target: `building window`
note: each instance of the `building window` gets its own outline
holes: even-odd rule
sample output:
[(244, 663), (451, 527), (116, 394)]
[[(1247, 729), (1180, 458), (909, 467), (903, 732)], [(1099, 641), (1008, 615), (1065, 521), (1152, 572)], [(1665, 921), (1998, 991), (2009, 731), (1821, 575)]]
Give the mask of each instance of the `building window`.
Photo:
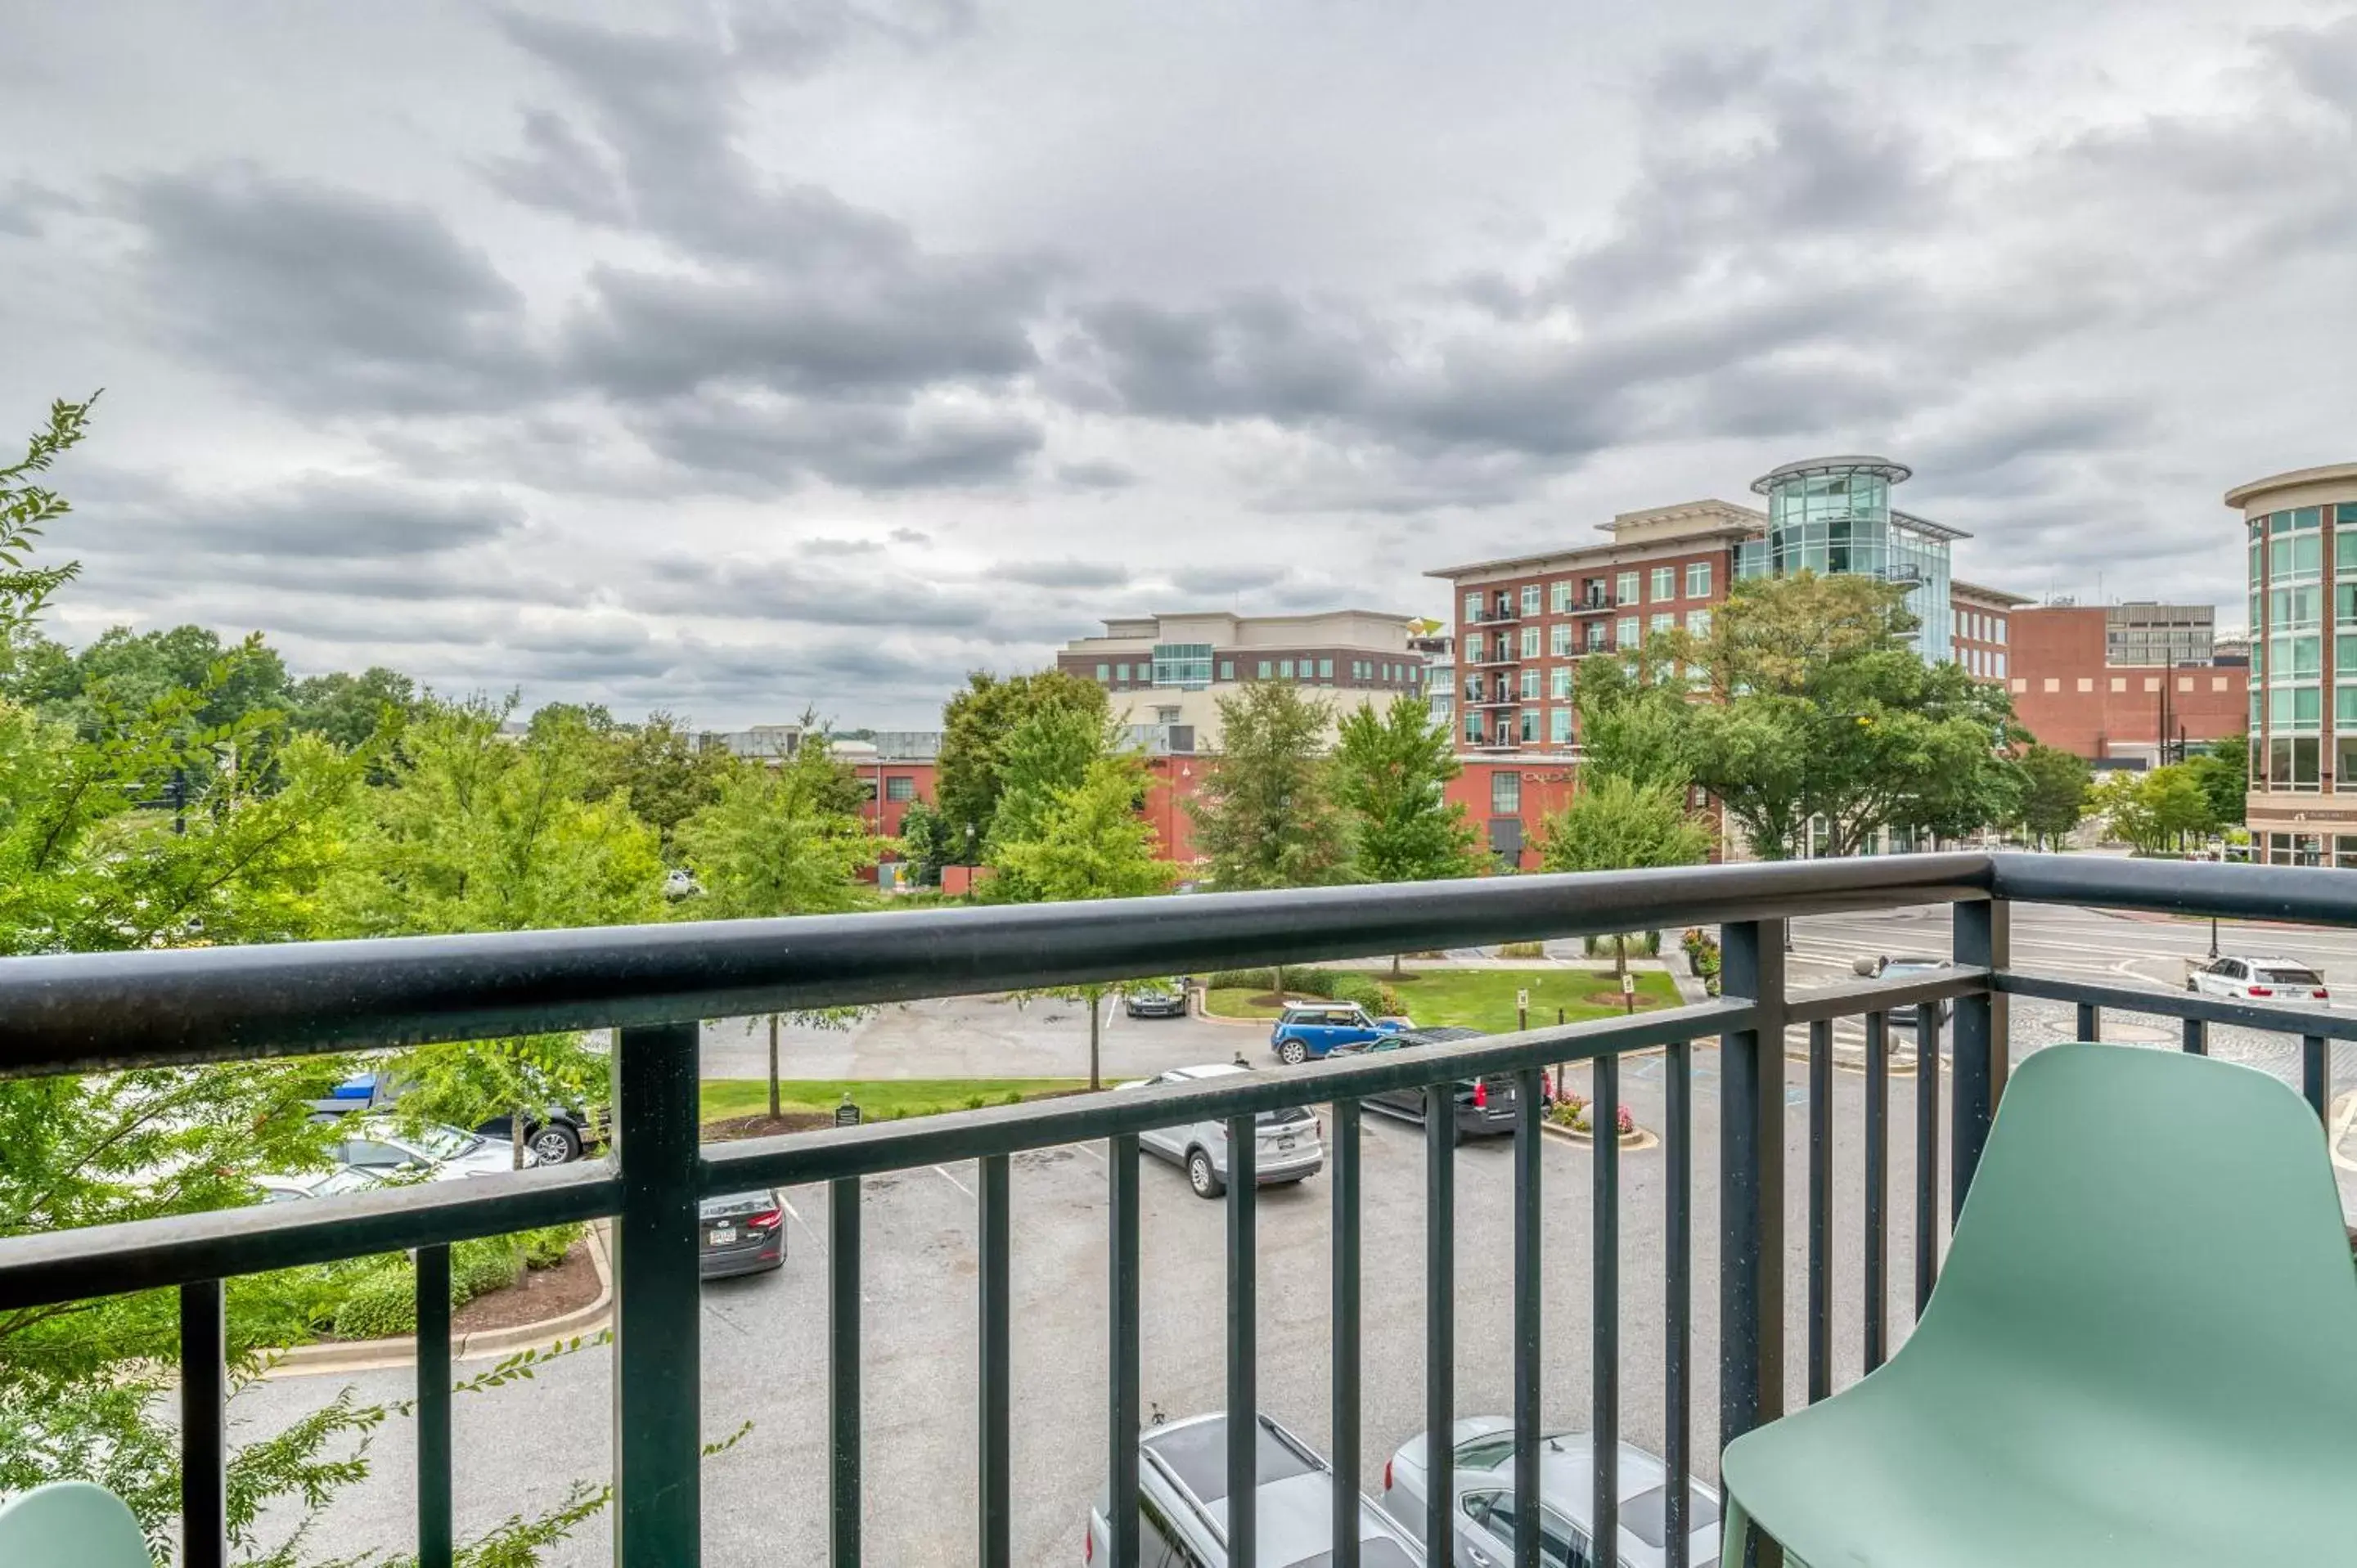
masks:
[(1712, 611), (1708, 609), (1697, 609), (1687, 612), (1685, 618), (1685, 629), (1696, 639), (1707, 638), (1710, 631)]
[(1469, 633), (1465, 639), (1467, 660), (1469, 664), (1478, 664), (1483, 661), (1484, 641), (1483, 633)]
[(1480, 745), (1484, 741), (1483, 716), (1479, 713), (1469, 713), (1466, 717), (1465, 727), (1466, 739), (1469, 744)]
[(1109, 682), (1111, 678), (1111, 666), (1104, 662), (1101, 662), (1096, 665), (1096, 680), (1101, 683)]
[(1568, 578), (1555, 581), (1550, 585), (1550, 607), (1552, 613), (1559, 615), (1566, 613), (1570, 610), (1572, 593), (1572, 584)]
[(1674, 628), (1677, 617), (1670, 613), (1658, 613), (1650, 618), (1649, 635), (1665, 633)]
[(915, 799), (915, 779), (908, 776), (895, 776), (887, 779), (885, 799), (889, 802), (907, 802)]
[(1542, 588), (1538, 584), (1526, 584), (1520, 588), (1520, 614), (1525, 618), (1535, 617), (1541, 612)]
[(1712, 590), (1712, 564), (1706, 561), (1689, 563), (1685, 572), (1685, 595), (1691, 598), (1708, 598)]
[(1518, 816), (1521, 807), (1520, 773), (1500, 770), (1492, 773), (1491, 779), (1491, 810), (1492, 816)]
[(1318, 678), (1322, 681), (1331, 681), (1333, 677), (1334, 666), (1332, 659), (1321, 659), (1318, 662)]
[(1272, 664), (1270, 660), (1263, 660), (1257, 662), (1257, 678), (1265, 681), (1270, 679), (1272, 675)]
[(1235, 671), (1236, 668), (1235, 661), (1232, 660), (1222, 660), (1220, 663), (1219, 680), (1223, 682), (1233, 682), (1236, 678)]
[(1556, 623), (1549, 628), (1549, 650), (1551, 656), (1557, 658), (1569, 657), (1572, 645), (1572, 627), (1567, 623)]
[(1279, 660), (1278, 667), (1278, 672), (1281, 679), (1291, 680), (1294, 675), (1294, 661), (1289, 659)]
[(1534, 701), (1540, 694), (1541, 671), (1535, 667), (1523, 667), (1520, 672), (1520, 695), (1525, 701)]
[(1572, 738), (1573, 711), (1566, 707), (1555, 707), (1548, 711), (1548, 737), (1551, 744), (1557, 746), (1567, 746)]
[(1131, 678), (1131, 665), (1125, 662), (1116, 664), (1116, 678), (1119, 682), (1124, 683), (1129, 682)]
[(1584, 650), (1590, 653), (1604, 651), (1609, 648), (1607, 629), (1601, 622), (1593, 622), (1587, 628), (1587, 639)]
[(1549, 696), (1560, 702), (1570, 698), (1572, 684), (1572, 671), (1569, 665), (1556, 665), (1549, 671)]
[(1638, 646), (1640, 620), (1632, 616), (1620, 618), (1616, 625), (1616, 647), (1623, 650), (1633, 650)]
[(1999, 618), (1995, 621), (1993, 640), (2001, 647), (2007, 643), (2007, 631), (2008, 621), (2005, 618)]
[(1198, 690), (1208, 687), (1211, 682), (1212, 646), (1206, 644), (1168, 644), (1155, 646), (1151, 669), (1153, 685)]
[(1541, 719), (1539, 711), (1535, 709), (1523, 709), (1519, 715), (1519, 740), (1526, 744), (1536, 744), (1541, 733)]
[(1676, 569), (1673, 566), (1658, 566), (1652, 570), (1651, 600), (1656, 604), (1676, 597)]
[(1633, 570), (1618, 573), (1616, 596), (1618, 604), (1626, 607), (1633, 607), (1639, 602), (1640, 595), (1641, 574)]
[(1463, 618), (1469, 622), (1479, 621), (1482, 617), (1483, 596), (1477, 590), (1465, 593), (1463, 603)]
[(1528, 626), (1522, 628), (1521, 639), (1521, 652), (1523, 659), (1534, 659), (1539, 656), (1541, 648), (1541, 628), (1535, 626)]
[[(2007, 675), (2007, 655), (2001, 651), (1994, 655), (1994, 674), (2000, 679)], [(2015, 690), (2025, 689), (2026, 682), (2016, 682)], [(2219, 684), (2219, 689), (2223, 689), (2222, 680)]]

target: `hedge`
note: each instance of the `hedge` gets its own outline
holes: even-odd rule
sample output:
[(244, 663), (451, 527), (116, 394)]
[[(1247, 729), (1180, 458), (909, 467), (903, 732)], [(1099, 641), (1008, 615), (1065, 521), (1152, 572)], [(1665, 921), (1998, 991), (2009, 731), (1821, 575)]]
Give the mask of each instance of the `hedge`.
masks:
[[(1308, 967), (1286, 967), (1283, 972), (1287, 992), (1324, 999), (1337, 999), (1335, 984), (1361, 977), (1340, 972)], [(1205, 980), (1206, 989), (1247, 989), (1263, 993), (1273, 990), (1276, 983), (1275, 972), (1267, 968), (1215, 972)]]
[[(515, 1283), (524, 1270), (555, 1266), (584, 1228), (567, 1224), (508, 1236), (463, 1240), (452, 1246), (450, 1299), (454, 1309), (479, 1296)], [(415, 1276), (413, 1263), (404, 1257), (388, 1262), (382, 1269), (361, 1277), (337, 1309), (331, 1324), (336, 1337), (346, 1339), (380, 1338), (415, 1332)]]

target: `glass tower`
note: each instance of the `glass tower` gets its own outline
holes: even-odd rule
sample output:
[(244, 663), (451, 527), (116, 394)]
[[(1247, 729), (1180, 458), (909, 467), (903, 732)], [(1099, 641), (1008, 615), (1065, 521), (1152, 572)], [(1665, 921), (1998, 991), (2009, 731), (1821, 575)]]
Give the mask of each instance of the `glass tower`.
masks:
[(1908, 587), (1907, 607), (1919, 620), (1914, 645), (1927, 660), (1953, 659), (1953, 614), (1950, 598), (1950, 545), (1964, 533), (1891, 508), (1890, 489), (1910, 477), (1911, 469), (1884, 458), (1852, 455), (1785, 464), (1753, 482), (1751, 489), (1768, 499), (1770, 521), (1767, 537), (1738, 545), (1735, 567), (1738, 577), (1780, 576), (1803, 569), (1826, 575), (1869, 575)]

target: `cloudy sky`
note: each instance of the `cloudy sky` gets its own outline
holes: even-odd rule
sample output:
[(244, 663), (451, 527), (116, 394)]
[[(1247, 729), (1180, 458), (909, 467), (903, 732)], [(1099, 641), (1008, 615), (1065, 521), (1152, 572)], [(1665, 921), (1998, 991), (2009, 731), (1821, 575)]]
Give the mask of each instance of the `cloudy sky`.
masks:
[(50, 396), (105, 386), (96, 436), (60, 475), (80, 510), (56, 541), (88, 563), (54, 629), (77, 641), (116, 621), (264, 629), (301, 671), (391, 662), (447, 691), (508, 689), (737, 725), (820, 708), (845, 725), (925, 725), (964, 669), (1025, 669), (1103, 615), (1168, 608), (1444, 607), (1427, 567), (1593, 538), (1616, 510), (1725, 496), (1778, 461), (1830, 450), (1881, 452), (1913, 465), (1910, 508), (1971, 531), (1958, 571), (2023, 593), (2216, 599), (2239, 622), (2242, 565), (2222, 489), (2273, 470), (2357, 456), (2357, 9), (2336, 4), (1734, 4), (1641, 7), (1560, 0), (834, 0), (547, 7), (425, 0), (360, 7), (291, 0), (90, 0), (13, 9), (0, 70), (0, 430), (29, 428)]

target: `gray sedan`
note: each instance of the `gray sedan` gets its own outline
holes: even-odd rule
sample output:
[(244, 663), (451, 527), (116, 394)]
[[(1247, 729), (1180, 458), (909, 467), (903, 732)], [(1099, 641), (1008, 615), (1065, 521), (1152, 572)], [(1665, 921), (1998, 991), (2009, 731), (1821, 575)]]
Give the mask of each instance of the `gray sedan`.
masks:
[[(1661, 1458), (1626, 1443), (1619, 1448), (1619, 1540), (1609, 1559), (1597, 1553), (1589, 1528), (1591, 1519), (1593, 1444), (1587, 1433), (1552, 1433), (1542, 1436), (1540, 1516), (1543, 1562), (1576, 1568), (1657, 1568), (1666, 1561), (1666, 1467)], [(1514, 1486), (1513, 1423), (1510, 1417), (1460, 1418), (1453, 1427), (1455, 1505), (1450, 1511), (1453, 1538), (1446, 1562), (1458, 1568), (1494, 1568), (1512, 1562), (1518, 1507)], [(1401, 1447), (1385, 1466), (1383, 1508), (1422, 1540), (1428, 1467), (1426, 1436), (1418, 1435)], [(1717, 1563), (1720, 1504), (1715, 1490), (1690, 1482), (1686, 1522), (1690, 1563), (1698, 1568)]]
[(777, 1191), (766, 1190), (705, 1198), (699, 1204), (699, 1259), (701, 1278), (709, 1279), (782, 1269), (786, 1259), (786, 1248), (783, 1203)]
[[(1302, 1181), (1322, 1168), (1322, 1124), (1308, 1108), (1294, 1107), (1259, 1113), (1256, 1122), (1255, 1173), (1259, 1186)], [(1222, 1120), (1211, 1120), (1149, 1130), (1139, 1134), (1140, 1149), (1182, 1166), (1196, 1195), (1208, 1198), (1219, 1196), (1228, 1185), (1229, 1158), (1227, 1123)], [(1172, 1083), (1214, 1079), (1253, 1070), (1232, 1063), (1175, 1069), (1153, 1078), (1118, 1085), (1121, 1091)]]

